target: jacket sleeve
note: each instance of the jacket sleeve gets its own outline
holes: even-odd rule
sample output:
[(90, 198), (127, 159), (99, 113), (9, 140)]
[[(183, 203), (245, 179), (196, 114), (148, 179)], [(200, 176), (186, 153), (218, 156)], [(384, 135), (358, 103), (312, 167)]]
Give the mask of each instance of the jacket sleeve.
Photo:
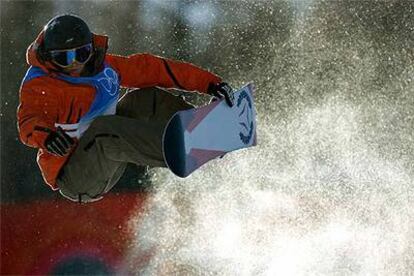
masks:
[(45, 90), (35, 88), (28, 85), (23, 85), (20, 90), (20, 102), (17, 111), (17, 116), (19, 137), (22, 143), (28, 146), (36, 148), (44, 148), (44, 142), (50, 131), (55, 130), (53, 117), (57, 115), (53, 111), (53, 105), (57, 103), (47, 101), (47, 93)]
[(154, 86), (158, 86), (166, 88), (177, 88), (189, 91), (197, 91), (206, 94), (209, 83), (221, 83), (221, 78), (212, 73), (202, 69), (192, 64), (173, 60), (145, 53), (143, 54), (135, 54), (127, 57), (107, 54), (106, 61), (120, 74), (121, 82), (121, 86), (131, 88), (141, 88)]

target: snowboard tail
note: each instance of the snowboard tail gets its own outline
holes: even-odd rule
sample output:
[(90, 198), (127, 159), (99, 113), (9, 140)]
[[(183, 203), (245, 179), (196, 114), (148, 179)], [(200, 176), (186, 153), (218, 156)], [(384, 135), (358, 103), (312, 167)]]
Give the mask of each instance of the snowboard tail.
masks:
[(227, 105), (224, 99), (220, 99), (205, 106), (177, 112), (168, 123), (164, 132), (163, 143), (163, 150), (165, 162), (171, 171), (178, 176), (185, 177), (209, 161), (232, 151), (257, 145), (256, 130), (256, 115), (253, 97), (254, 89), (254, 85), (250, 83), (234, 93), (235, 97), (235, 104), (232, 108)]

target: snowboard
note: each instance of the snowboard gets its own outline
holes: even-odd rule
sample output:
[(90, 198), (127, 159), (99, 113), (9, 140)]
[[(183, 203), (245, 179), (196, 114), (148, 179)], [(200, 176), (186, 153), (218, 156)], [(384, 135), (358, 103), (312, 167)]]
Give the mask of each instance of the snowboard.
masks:
[(163, 149), (164, 159), (169, 169), (176, 175), (180, 177), (186, 177), (206, 163), (211, 160), (236, 150), (251, 147), (257, 145), (256, 130), (256, 114), (253, 95), (254, 93), (254, 87), (253, 83), (249, 83), (234, 93), (235, 99), (233, 107), (228, 106), (224, 98), (215, 101), (205, 106), (177, 112), (173, 116), (168, 123), (164, 131), (163, 140)]

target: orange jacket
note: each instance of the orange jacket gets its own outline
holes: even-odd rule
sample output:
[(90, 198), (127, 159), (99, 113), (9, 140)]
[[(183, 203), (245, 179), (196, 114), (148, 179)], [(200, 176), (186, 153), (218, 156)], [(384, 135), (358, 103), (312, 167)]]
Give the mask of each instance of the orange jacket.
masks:
[[(27, 51), (27, 61), (29, 65), (41, 68), (47, 75), (31, 79), (23, 83), (20, 89), (20, 103), (17, 110), (18, 128), (20, 140), (27, 146), (38, 148), (37, 161), (45, 181), (54, 190), (58, 189), (56, 178), (69, 156), (61, 157), (50, 154), (45, 150), (44, 143), (48, 133), (45, 129), (55, 130), (55, 123), (64, 124), (71, 124), (78, 123), (80, 118), (87, 112), (94, 98), (95, 90), (92, 86), (72, 84), (56, 78), (57, 72), (53, 70), (53, 66), (42, 59), (39, 49), (42, 45), (44, 35), (42, 31), (37, 38), (29, 47)], [(99, 71), (105, 61), (119, 74), (121, 87), (138, 88), (157, 86), (168, 88), (179, 88), (189, 91), (207, 92), (207, 88), (210, 83), (217, 83), (221, 81), (220, 77), (201, 69), (191, 64), (167, 59), (149, 54), (135, 54), (127, 57), (107, 54), (108, 40), (107, 36), (94, 35), (94, 48), (100, 52), (102, 57), (100, 62), (95, 62), (94, 68)]]

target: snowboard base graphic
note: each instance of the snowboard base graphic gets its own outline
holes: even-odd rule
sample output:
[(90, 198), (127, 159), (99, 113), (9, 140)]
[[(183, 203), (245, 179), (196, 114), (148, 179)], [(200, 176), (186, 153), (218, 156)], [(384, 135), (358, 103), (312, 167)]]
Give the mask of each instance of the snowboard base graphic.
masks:
[(254, 85), (250, 83), (234, 93), (235, 99), (235, 103), (233, 107), (229, 107), (226, 103), (224, 99), (217, 100), (205, 106), (201, 107), (177, 112), (170, 120), (165, 129), (163, 139), (163, 148), (164, 158), (170, 170), (179, 177), (186, 177), (203, 165), (209, 161), (230, 152), (240, 149), (250, 147), (256, 145), (256, 115), (253, 96), (254, 90)]

